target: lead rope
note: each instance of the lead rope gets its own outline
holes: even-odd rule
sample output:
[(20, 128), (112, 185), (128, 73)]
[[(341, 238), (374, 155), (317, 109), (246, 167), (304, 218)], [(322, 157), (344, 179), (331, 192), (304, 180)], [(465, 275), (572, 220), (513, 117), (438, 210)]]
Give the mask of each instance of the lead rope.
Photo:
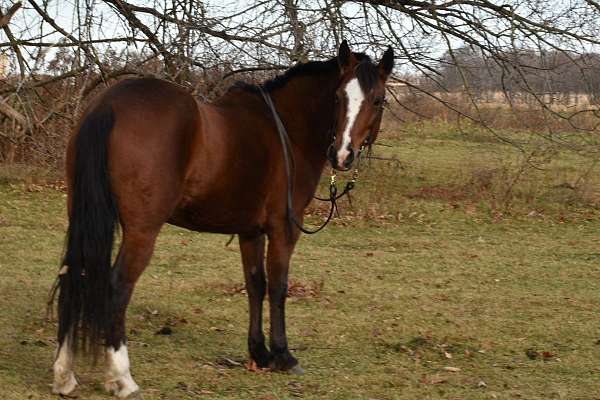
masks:
[(321, 198), (314, 196), (315, 199), (322, 201), (327, 201), (331, 203), (329, 213), (324, 223), (314, 230), (307, 230), (298, 220), (293, 211), (293, 183), (292, 170), (295, 166), (288, 135), (284, 125), (279, 116), (279, 115), (269, 94), (263, 90), (262, 86), (258, 86), (258, 88), (266, 104), (267, 104), (273, 115), (282, 146), (287, 180), (287, 211), (288, 221), (296, 226), (301, 231), (306, 234), (313, 234), (319, 232), (330, 222), (337, 207), (336, 201), (343, 196), (348, 194), (354, 187), (359, 174), (358, 167), (360, 156), (365, 146), (364, 143), (361, 147), (358, 154), (357, 167), (354, 171), (352, 179), (347, 183), (341, 194), (337, 194), (336, 172), (333, 169), (330, 177), (329, 194), (329, 198)]

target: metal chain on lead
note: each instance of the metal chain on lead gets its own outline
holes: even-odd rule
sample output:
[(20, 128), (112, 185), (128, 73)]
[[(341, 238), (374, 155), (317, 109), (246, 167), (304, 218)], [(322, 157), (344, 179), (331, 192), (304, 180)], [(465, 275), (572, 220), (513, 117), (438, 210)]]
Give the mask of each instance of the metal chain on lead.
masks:
[(359, 170), (361, 155), (366, 146), (366, 142), (361, 145), (359, 150), (356, 162), (356, 166), (353, 171), (351, 179), (347, 182), (342, 193), (338, 195), (337, 184), (337, 174), (336, 170), (332, 168), (330, 176), (330, 181), (329, 189), (330, 198), (322, 198), (315, 195), (314, 199), (321, 201), (333, 201), (337, 200), (345, 195), (349, 195), (349, 192), (354, 188), (359, 176)]

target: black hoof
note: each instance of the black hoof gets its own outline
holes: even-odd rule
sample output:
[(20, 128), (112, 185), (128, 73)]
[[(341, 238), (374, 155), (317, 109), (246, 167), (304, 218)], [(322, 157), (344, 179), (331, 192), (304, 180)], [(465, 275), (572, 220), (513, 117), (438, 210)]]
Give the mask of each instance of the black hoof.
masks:
[(270, 353), (264, 345), (257, 345), (250, 349), (250, 358), (255, 362), (257, 367), (262, 368), (268, 368), (271, 361), (271, 357)]
[(269, 366), (270, 369), (274, 371), (290, 371), (290, 372), (294, 369), (298, 370), (302, 370), (298, 365), (298, 360), (294, 357), (287, 350), (281, 353), (271, 354), (271, 360)]

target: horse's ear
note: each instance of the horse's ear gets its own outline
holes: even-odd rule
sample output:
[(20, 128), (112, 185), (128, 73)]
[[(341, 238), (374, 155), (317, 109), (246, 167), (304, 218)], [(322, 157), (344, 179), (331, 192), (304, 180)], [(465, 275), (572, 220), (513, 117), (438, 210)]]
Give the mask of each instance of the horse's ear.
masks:
[(338, 54), (338, 63), (342, 71), (346, 70), (347, 68), (351, 66), (354, 57), (352, 53), (346, 40), (343, 40), (339, 47)]
[(390, 45), (383, 55), (383, 56), (378, 65), (378, 70), (379, 68), (380, 73), (385, 80), (389, 76), (393, 69), (394, 63), (394, 54), (393, 50)]

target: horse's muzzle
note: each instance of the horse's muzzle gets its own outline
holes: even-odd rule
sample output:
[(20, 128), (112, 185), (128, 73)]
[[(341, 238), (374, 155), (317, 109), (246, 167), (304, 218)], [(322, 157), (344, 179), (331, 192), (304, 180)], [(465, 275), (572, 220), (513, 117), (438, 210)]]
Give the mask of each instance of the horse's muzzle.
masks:
[(346, 171), (350, 169), (355, 158), (355, 154), (354, 149), (350, 146), (348, 146), (348, 153), (340, 165), (338, 157), (338, 151), (332, 143), (327, 150), (327, 158), (331, 164), (334, 169), (341, 171)]

